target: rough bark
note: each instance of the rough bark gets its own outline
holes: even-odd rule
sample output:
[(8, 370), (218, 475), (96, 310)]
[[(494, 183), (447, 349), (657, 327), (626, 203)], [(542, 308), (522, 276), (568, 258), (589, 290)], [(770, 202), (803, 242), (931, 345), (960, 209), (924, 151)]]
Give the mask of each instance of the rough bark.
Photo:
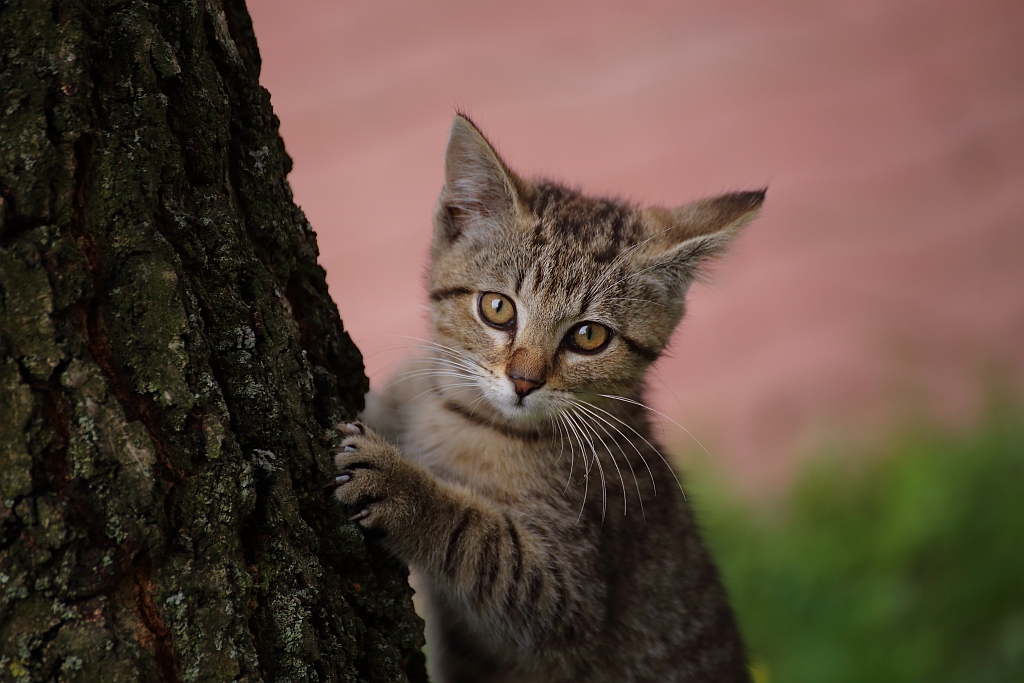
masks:
[(292, 199), (286, 176), (290, 168), (267, 92), (258, 85), (259, 59), (250, 20), (241, 0), (122, 1), (104, 0), (0, 1), (0, 681), (422, 681), (422, 627), (412, 611), (405, 570), (369, 547), (330, 495), (332, 423), (355, 414), (367, 386), (360, 355), (345, 332), (318, 265), (315, 233)]

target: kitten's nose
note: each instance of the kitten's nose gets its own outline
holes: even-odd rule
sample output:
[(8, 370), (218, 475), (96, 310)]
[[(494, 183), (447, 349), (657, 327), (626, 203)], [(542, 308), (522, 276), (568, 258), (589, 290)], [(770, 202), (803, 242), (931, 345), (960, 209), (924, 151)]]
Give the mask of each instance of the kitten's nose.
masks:
[(533, 391), (541, 387), (544, 382), (526, 378), (510, 375), (508, 375), (515, 388), (517, 395), (521, 398), (523, 398)]

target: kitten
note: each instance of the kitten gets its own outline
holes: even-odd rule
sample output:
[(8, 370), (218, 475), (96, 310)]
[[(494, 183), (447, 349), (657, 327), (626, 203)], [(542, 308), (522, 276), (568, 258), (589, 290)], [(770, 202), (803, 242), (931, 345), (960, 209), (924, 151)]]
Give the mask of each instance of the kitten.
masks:
[(379, 542), (421, 574), (430, 607), (426, 624), (435, 682), (676, 681), (749, 681), (743, 646), (719, 578), (675, 475), (655, 444), (640, 397), (646, 368), (659, 356), (684, 313), (684, 294), (703, 263), (717, 255), (760, 208), (765, 191), (729, 194), (671, 209), (634, 207), (623, 202), (589, 198), (555, 183), (525, 181), (511, 171), (468, 118), (456, 115), (446, 150), (445, 181), (435, 213), (429, 284), (435, 341), (382, 391), (370, 394), (362, 422), (342, 426), (347, 436), (337, 457), (337, 497), (354, 511), (360, 525), (379, 534)]

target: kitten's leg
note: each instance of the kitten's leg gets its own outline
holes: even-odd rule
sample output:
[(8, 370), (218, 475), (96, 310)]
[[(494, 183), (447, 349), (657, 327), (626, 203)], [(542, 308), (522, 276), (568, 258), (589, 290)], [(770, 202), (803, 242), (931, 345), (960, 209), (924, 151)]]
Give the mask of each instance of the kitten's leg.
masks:
[(517, 645), (524, 650), (560, 649), (580, 646), (590, 628), (600, 627), (603, 600), (591, 593), (604, 590), (593, 569), (587, 543), (568, 544), (556, 536), (562, 523), (554, 517), (539, 519), (501, 509), (464, 488), (440, 481), (424, 468), (403, 459), (395, 446), (357, 422), (341, 427), (347, 436), (336, 455), (338, 498), (355, 514), (351, 518), (367, 529), (383, 532), (381, 544), (428, 576), (435, 587), (444, 590), (452, 604), (462, 604), (466, 616), (509, 645)]

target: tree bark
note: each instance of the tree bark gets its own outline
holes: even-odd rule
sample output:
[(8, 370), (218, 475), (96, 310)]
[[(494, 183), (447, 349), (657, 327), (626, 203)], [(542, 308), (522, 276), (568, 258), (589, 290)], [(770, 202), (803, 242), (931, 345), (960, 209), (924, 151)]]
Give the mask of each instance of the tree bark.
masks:
[(421, 624), (412, 610), (406, 569), (368, 546), (332, 496), (331, 425), (356, 413), (367, 387), (360, 354), (344, 331), (317, 260), (315, 233), (293, 200), (286, 177), (290, 167), (266, 91), (258, 85), (259, 58), (249, 16), (241, 0), (120, 1), (108, 0), (0, 0), (0, 681), (424, 681)]

